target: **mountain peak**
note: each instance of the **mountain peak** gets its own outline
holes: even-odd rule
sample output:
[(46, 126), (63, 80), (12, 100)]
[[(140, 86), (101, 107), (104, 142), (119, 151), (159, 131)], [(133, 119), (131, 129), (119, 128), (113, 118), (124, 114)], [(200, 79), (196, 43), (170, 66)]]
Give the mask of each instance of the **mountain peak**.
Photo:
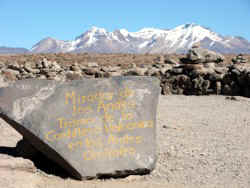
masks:
[(119, 29), (121, 30), (117, 30), (124, 36), (127, 37), (129, 34), (128, 30), (124, 29)]
[(57, 40), (51, 37), (45, 37), (45, 38), (40, 41), (52, 41)]
[(182, 26), (185, 28), (193, 28), (197, 26), (201, 26), (195, 23), (187, 23)]
[(107, 33), (106, 29), (97, 27), (96, 26), (92, 26), (88, 31), (92, 33)]
[(138, 31), (139, 32), (150, 32), (161, 31), (163, 30), (159, 29), (150, 27), (148, 28), (143, 28)]
[(195, 23), (185, 23), (187, 24), (180, 25), (173, 29), (178, 30), (190, 30), (191, 29), (192, 30), (197, 28), (201, 28), (206, 29), (201, 26)]

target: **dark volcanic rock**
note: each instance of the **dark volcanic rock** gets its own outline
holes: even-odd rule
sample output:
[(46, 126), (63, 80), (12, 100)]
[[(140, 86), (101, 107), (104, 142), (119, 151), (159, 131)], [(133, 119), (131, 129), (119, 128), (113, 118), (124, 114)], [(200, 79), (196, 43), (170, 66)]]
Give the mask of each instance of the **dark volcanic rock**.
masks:
[(26, 140), (36, 148), (69, 172), (73, 176), (79, 179), (104, 176), (121, 176), (131, 174), (142, 174), (147, 173), (154, 169), (156, 161), (156, 110), (160, 91), (159, 82), (156, 78), (144, 77), (115, 77), (111, 79), (92, 79), (80, 80), (69, 82), (60, 82), (45, 80), (27, 80), (19, 81), (8, 87), (0, 88), (0, 116), (13, 126), (17, 131), (21, 133)]

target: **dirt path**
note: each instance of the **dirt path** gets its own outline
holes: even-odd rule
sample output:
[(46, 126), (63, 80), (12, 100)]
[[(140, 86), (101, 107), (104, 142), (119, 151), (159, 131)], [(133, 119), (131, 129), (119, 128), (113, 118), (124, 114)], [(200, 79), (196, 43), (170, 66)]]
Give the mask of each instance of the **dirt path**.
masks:
[(108, 188), (125, 187), (144, 188), (154, 187), (158, 188), (165, 187), (231, 187), (250, 187), (250, 99), (241, 97), (235, 97), (239, 100), (229, 100), (224, 96), (161, 96), (158, 111), (157, 124), (158, 122), (158, 149), (159, 157), (156, 169), (150, 175), (144, 176), (130, 176), (124, 179), (112, 180), (77, 181), (69, 179), (64, 179), (51, 175), (46, 174), (37, 169), (31, 161), (20, 158), (16, 158), (11, 155), (11, 147), (14, 147), (17, 141), (21, 139), (21, 136), (4, 122), (0, 120), (0, 187), (9, 188), (27, 188), (31, 187), (44, 188), (56, 187), (65, 188), (84, 187), (97, 188), (101, 187)]

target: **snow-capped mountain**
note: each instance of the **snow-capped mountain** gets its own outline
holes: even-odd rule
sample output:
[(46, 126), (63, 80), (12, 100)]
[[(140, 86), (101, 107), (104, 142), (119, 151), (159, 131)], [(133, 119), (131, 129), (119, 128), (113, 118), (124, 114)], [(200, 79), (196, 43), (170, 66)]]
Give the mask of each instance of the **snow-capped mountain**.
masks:
[(214, 32), (209, 29), (196, 24), (184, 24), (170, 30), (151, 28), (144, 28), (136, 32), (130, 32), (125, 29), (116, 30), (112, 32), (109, 32), (102, 28), (93, 27), (72, 41), (67, 41), (57, 40), (49, 37), (49, 38), (44, 39), (35, 45), (31, 50), (34, 53), (46, 53), (69, 52), (83, 52), (106, 53), (184, 53), (196, 43), (200, 43), (201, 46), (221, 53), (250, 53), (250, 42), (241, 37), (225, 37)]

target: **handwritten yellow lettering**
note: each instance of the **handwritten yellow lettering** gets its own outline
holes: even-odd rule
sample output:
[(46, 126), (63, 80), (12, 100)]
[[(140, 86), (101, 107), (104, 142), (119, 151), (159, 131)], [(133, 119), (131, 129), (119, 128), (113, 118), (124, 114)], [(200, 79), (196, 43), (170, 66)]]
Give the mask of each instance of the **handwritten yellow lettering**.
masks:
[(72, 104), (76, 104), (76, 101), (75, 92), (73, 91), (70, 93), (67, 92), (65, 95), (65, 103), (66, 105), (69, 104), (69, 99), (71, 99)]
[(54, 133), (56, 131), (52, 130), (48, 132), (45, 137), (48, 141), (52, 141), (54, 140), (50, 139), (50, 135)]

